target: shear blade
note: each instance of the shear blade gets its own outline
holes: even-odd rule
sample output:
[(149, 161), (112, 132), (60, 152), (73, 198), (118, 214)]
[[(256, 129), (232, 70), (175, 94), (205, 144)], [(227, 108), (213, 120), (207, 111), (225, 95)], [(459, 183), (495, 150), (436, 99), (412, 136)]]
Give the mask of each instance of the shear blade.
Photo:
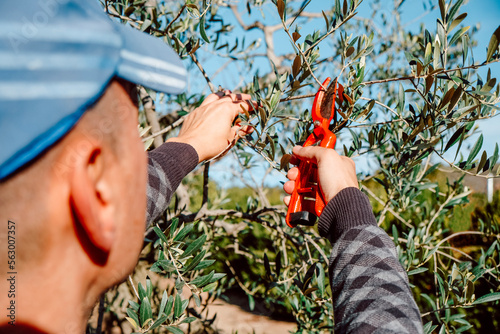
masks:
[(335, 93), (337, 84), (337, 80), (333, 80), (327, 89), (324, 95), (323, 100), (321, 104), (320, 111), (321, 116), (325, 119), (332, 119), (334, 110), (333, 106), (335, 102)]

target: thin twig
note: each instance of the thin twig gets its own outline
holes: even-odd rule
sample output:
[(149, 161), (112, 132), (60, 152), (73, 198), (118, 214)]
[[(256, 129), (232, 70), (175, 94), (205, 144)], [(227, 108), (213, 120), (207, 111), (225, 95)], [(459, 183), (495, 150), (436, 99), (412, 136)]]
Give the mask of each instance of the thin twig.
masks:
[(253, 145), (248, 142), (243, 136), (241, 139), (246, 145), (257, 153), (261, 156), (275, 169), (285, 176), (286, 176), (286, 173), (282, 172), (284, 171), (279, 170), (277, 163), (269, 158), (270, 157), (267, 157), (263, 151), (258, 149)]
[[(436, 212), (431, 219), (427, 227), (423, 240), (427, 240), (426, 239), (430, 232), (430, 230), (433, 224), (437, 219), (444, 208), (453, 198), (455, 194), (455, 191), (453, 191), (453, 192), (449, 194), (446, 200), (440, 206), (436, 211)], [(470, 190), (467, 194), (467, 195), (471, 193)]]
[(170, 250), (171, 249), (167, 249), (167, 251), (171, 260), (171, 262), (174, 267), (179, 278), (185, 283), (188, 288), (192, 291), (194, 290), (195, 293), (198, 293), (198, 289), (195, 285), (190, 283), (191, 282), (187, 282), (183, 275), (181, 273), (177, 265), (176, 264), (176, 260)]
[[(216, 93), (217, 91), (216, 87), (214, 85), (201, 64), (198, 60), (194, 52), (188, 54), (190, 55), (190, 56), (193, 62), (194, 62), (201, 72), (207, 83), (212, 93)], [(182, 44), (180, 41), (178, 42)]]
[(102, 295), (101, 296), (99, 301), (98, 316), (96, 331), (96, 334), (101, 334), (102, 330), (102, 326), (104, 311), (105, 310), (104, 305), (104, 294)]
[(181, 14), (182, 14), (186, 7), (186, 4), (184, 4), (179, 11), (175, 18), (171, 21), (169, 23), (166, 27), (165, 30), (165, 32), (169, 32), (170, 28), (175, 21), (180, 18)]
[(144, 142), (161, 135), (170, 131), (174, 128), (177, 127), (183, 123), (186, 117), (187, 116), (183, 116), (170, 125), (159, 131), (141, 140)]
[(379, 80), (369, 81), (360, 83), (360, 85), (370, 85), (382, 83), (392, 82), (399, 81), (403, 81), (419, 79), (424, 79), (430, 76), (434, 76), (451, 72), (460, 71), (470, 69), (477, 69), (481, 67), (489, 65), (500, 61), (500, 58), (492, 61), (474, 65), (445, 70), (443, 69), (439, 71), (435, 72), (431, 74), (410, 76), (395, 78), (391, 78)]
[(448, 160), (440, 153), (435, 149), (433, 147), (433, 151), (444, 161), (451, 167), (463, 173), (473, 176), (487, 179), (492, 178), (488, 175), (481, 175), (476, 173), (470, 172), (461, 168)]
[(316, 94), (305, 94), (307, 95), (292, 96), (280, 99), (280, 102), (285, 102), (294, 100), (298, 100), (302, 99), (311, 98), (315, 97)]
[(362, 0), (361, 0), (355, 8), (353, 8), (351, 14), (346, 17), (337, 27), (332, 27), (332, 29), (314, 43), (307, 49), (305, 53), (307, 53), (314, 48), (325, 39), (332, 34), (341, 27), (348, 21), (358, 13), (354, 11), (356, 10), (356, 8), (361, 4)]
[[(264, 40), (266, 44), (266, 51), (265, 55), (268, 59), (270, 63), (276, 65), (277, 68), (280, 68), (283, 60), (287, 58), (286, 56), (277, 56), (274, 49), (274, 45), (273, 34), (282, 27), (281, 23), (276, 25), (268, 26), (259, 21), (255, 21), (254, 23), (248, 25), (244, 22), (236, 5), (228, 5), (237, 21), (240, 25), (243, 30), (248, 31), (255, 29), (258, 29), (262, 31), (264, 35)], [(290, 18), (286, 21), (285, 25), (290, 23), (294, 20)], [(303, 12), (301, 16), (305, 16)]]
[(283, 209), (280, 205), (280, 207), (266, 207), (259, 210), (253, 213), (247, 213), (230, 209), (226, 210), (222, 209), (214, 210), (205, 210), (192, 213), (187, 212), (178, 216), (180, 222), (192, 222), (199, 219), (206, 219), (212, 217), (225, 217), (238, 218), (263, 224), (267, 222), (260, 217), (262, 216), (271, 214), (279, 211), (283, 211)]
[(309, 247), (309, 244), (307, 243), (305, 243), (307, 253), (309, 257), (309, 261), (311, 265), (315, 262), (314, 261), (311, 254)]
[(327, 263), (328, 265), (329, 261), (329, 260), (324, 251), (311, 237), (311, 236), (307, 234), (303, 235), (305, 236), (306, 240), (310, 242), (310, 243), (314, 245), (314, 246), (319, 252), (323, 258), (326, 264)]
[[(378, 202), (385, 207), (388, 206), (388, 203), (385, 203), (368, 188), (364, 186), (361, 186), (361, 188), (365, 191), (371, 196)], [(399, 220), (408, 227), (413, 228), (411, 227), (414, 227), (391, 208), (389, 206), (387, 210), (392, 214)]]
[(249, 290), (241, 281), (238, 276), (236, 272), (229, 261), (226, 258), (225, 262), (229, 269), (233, 275), (233, 276), (240, 287), (243, 290), (249, 295), (253, 295), (252, 296), (256, 293), (254, 292)]
[[(474, 258), (467, 253), (455, 247), (449, 246), (443, 246), (439, 248), (445, 249), (449, 249), (455, 252), (457, 252), (461, 254), (463, 256), (467, 258), (472, 261), (474, 261)], [(460, 260), (459, 262), (461, 262)]]
[(421, 182), (429, 167), (431, 161), (432, 155), (432, 151), (427, 158), (426, 161), (425, 165), (420, 174), (417, 178), (418, 182)]
[(208, 200), (209, 180), (209, 174), (210, 166), (210, 162), (206, 162), (204, 166), (203, 179), (203, 189), (202, 204), (202, 208), (206, 203), (207, 205)]
[(429, 315), (433, 313), (437, 313), (448, 309), (453, 309), (465, 307), (469, 306), (469, 304), (464, 304), (462, 305), (452, 305), (445, 307), (441, 308), (428, 312), (425, 313), (421, 315), (421, 319), (422, 318)]
[(286, 238), (282, 238), (282, 244), (281, 246), (283, 250), (284, 262), (285, 267), (288, 266), (288, 258), (286, 250)]
[(327, 88), (323, 86), (323, 85), (315, 75), (310, 64), (307, 59), (306, 55), (305, 54), (300, 47), (296, 43), (291, 35), (287, 26), (283, 20), (282, 21), (283, 27), (287, 35), (299, 52), (301, 57), (302, 57), (303, 61), (306, 65), (311, 75), (321, 88), (326, 91)]
[(135, 285), (131, 276), (130, 274), (128, 277), (128, 279), (130, 284), (132, 288), (135, 295), (140, 302), (140, 297), (135, 287)]
[[(436, 296), (438, 296), (438, 287), (437, 274), (434, 274), (435, 293)], [(438, 272), (437, 267), (437, 255), (435, 252), (432, 257), (433, 257), (434, 261), (434, 273), (436, 273)], [(436, 304), (439, 308), (439, 299), (436, 300)]]
[[(487, 234), (483, 232), (469, 231), (466, 231), (462, 232), (458, 232), (451, 235), (440, 241), (436, 246), (437, 247), (438, 247), (449, 240), (458, 236), (465, 235), (487, 235)], [(497, 238), (500, 238), (500, 235), (497, 235)]]
[(406, 120), (400, 119), (396, 119), (388, 121), (375, 123), (370, 123), (355, 125), (350, 125), (345, 127), (350, 129), (355, 128), (360, 128), (375, 127), (383, 125), (387, 125), (400, 122), (404, 122)]

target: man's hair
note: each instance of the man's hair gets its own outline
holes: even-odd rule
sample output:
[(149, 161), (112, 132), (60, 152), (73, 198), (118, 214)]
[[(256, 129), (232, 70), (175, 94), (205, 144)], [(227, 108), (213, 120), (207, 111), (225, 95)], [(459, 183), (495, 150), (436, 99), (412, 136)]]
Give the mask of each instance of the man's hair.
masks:
[[(117, 100), (113, 102), (112, 108), (102, 108), (99, 106), (100, 98), (84, 115), (80, 121), (82, 123), (81, 130), (85, 132), (85, 134), (96, 139), (106, 141), (110, 146), (115, 154), (119, 155), (117, 142), (120, 138), (120, 130), (121, 128), (119, 120), (124, 114), (123, 108), (128, 108), (128, 105), (124, 106), (122, 101)], [(116, 77), (112, 82), (117, 82), (125, 91), (134, 105), (138, 108), (138, 101), (137, 86), (130, 82)]]

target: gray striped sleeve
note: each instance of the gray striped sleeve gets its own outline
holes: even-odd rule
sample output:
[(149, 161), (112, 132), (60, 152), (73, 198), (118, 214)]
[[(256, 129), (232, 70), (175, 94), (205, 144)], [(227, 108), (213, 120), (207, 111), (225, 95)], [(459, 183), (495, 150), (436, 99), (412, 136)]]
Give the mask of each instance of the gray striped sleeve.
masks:
[(166, 210), (172, 196), (184, 177), (196, 167), (198, 163), (198, 156), (194, 148), (187, 144), (173, 142), (169, 142), (148, 153), (148, 174), (147, 197), (147, 204), (146, 221), (148, 226)]
[(381, 228), (369, 225), (353, 227), (341, 236), (334, 246), (331, 254), (329, 270), (335, 314), (335, 332), (342, 333), (419, 333), (423, 332), (420, 314), (409, 286), (406, 273), (399, 262), (393, 242)]
[(335, 333), (423, 333), (420, 313), (414, 300), (408, 281), (407, 274), (399, 262), (394, 244), (385, 231), (377, 226), (368, 198), (358, 188), (348, 188), (343, 190), (330, 201), (320, 218), (319, 227), (321, 235), (328, 238), (332, 243), (333, 247), (330, 259), (329, 272), (334, 309)]

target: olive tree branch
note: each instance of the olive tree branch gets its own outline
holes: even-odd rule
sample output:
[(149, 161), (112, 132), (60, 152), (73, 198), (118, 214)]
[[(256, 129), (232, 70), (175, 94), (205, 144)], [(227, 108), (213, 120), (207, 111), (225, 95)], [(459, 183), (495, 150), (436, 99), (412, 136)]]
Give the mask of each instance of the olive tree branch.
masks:
[(266, 207), (252, 213), (250, 213), (239, 211), (227, 209), (227, 210), (222, 209), (198, 211), (198, 212), (182, 214), (178, 216), (180, 222), (185, 222), (183, 223), (192, 222), (201, 219), (201, 220), (213, 217), (227, 217), (244, 219), (260, 223), (266, 222), (261, 218), (261, 216), (276, 212), (282, 209), (282, 205), (278, 207)]
[[(140, 86), (139, 89), (139, 96), (143, 105), (145, 114), (151, 128), (152, 133), (159, 132), (161, 129), (157, 114), (155, 108), (154, 102), (153, 100), (144, 87)], [(153, 136), (154, 140), (153, 143), (155, 148), (160, 147), (163, 143), (162, 137), (157, 136)]]
[(284, 98), (280, 99), (280, 102), (288, 102), (288, 101), (304, 99), (311, 98), (315, 97), (316, 94), (309, 94), (305, 95), (295, 96), (291, 96)]
[(305, 237), (308, 242), (309, 242), (316, 248), (323, 258), (326, 264), (327, 263), (328, 265), (329, 261), (329, 260), (322, 247), (319, 246), (312, 238), (309, 234), (304, 234)]
[(187, 6), (184, 4), (181, 8), (177, 14), (169, 23), (166, 27), (165, 30), (165, 32), (169, 32), (170, 29), (173, 23), (178, 20)]
[[(483, 232), (473, 231), (464, 231), (462, 232), (457, 232), (443, 239), (438, 243), (436, 245), (438, 248), (444, 243), (451, 239), (452, 239), (458, 236), (465, 235), (481, 235), (485, 236), (489, 235)], [(497, 235), (497, 238), (500, 238), (500, 235)]]
[(418, 75), (408, 76), (396, 78), (391, 78), (378, 80), (368, 81), (359, 84), (364, 86), (383, 83), (401, 81), (405, 81), (419, 79), (424, 79), (430, 76), (436, 76), (442, 74), (470, 69), (476, 69), (495, 63), (500, 62), (500, 59), (496, 59), (496, 60), (485, 62), (481, 64), (477, 64), (464, 67), (460, 67), (446, 70), (444, 69), (436, 71), (434, 73), (423, 75)]
[(439, 152), (434, 148), (432, 148), (435, 153), (445, 162), (451, 167), (463, 173), (473, 176), (488, 179), (492, 177), (488, 175), (483, 175), (471, 172), (461, 168), (448, 160)]
[(458, 305), (453, 305), (445, 307), (439, 308), (435, 310), (428, 312), (425, 313), (421, 315), (421, 319), (422, 318), (429, 315), (433, 313), (438, 313), (445, 310), (450, 309), (462, 308), (470, 306), (472, 304), (467, 303), (466, 304)]
[[(168, 253), (170, 258), (173, 265), (174, 266), (179, 278), (189, 287), (192, 292), (193, 290), (197, 293), (198, 292), (198, 288), (196, 286), (185, 280), (184, 276), (180, 273), (178, 266), (177, 266), (175, 257), (174, 257), (169, 248), (167, 248)], [(191, 287), (194, 286), (194, 289)]]

